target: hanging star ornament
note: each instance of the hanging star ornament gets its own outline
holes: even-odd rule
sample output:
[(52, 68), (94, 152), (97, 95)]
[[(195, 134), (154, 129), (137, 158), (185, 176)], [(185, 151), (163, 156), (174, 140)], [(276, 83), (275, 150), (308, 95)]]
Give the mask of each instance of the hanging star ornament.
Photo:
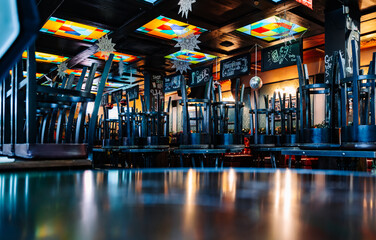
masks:
[(180, 6), (178, 14), (182, 13), (182, 17), (183, 17), (187, 18), (188, 16), (188, 12), (191, 11), (192, 11), (192, 4), (196, 2), (196, 0), (179, 0), (179, 1), (178, 5)]
[(104, 36), (97, 41), (99, 42), (95, 44), (99, 47), (98, 48), (97, 52), (101, 52), (101, 56), (104, 57), (108, 58), (108, 57), (112, 52), (117, 51), (114, 48), (116, 44), (114, 43), (112, 43), (112, 39), (108, 39), (108, 36), (106, 35)]
[(119, 72), (119, 74), (121, 77), (124, 72), (124, 63), (122, 58), (119, 63), (119, 70), (118, 68)]
[(58, 64), (57, 75), (58, 77), (63, 78), (64, 78), (66, 74), (65, 71), (68, 70), (67, 64), (66, 62), (62, 62), (59, 66)]
[(182, 75), (184, 72), (188, 72), (186, 71), (191, 70), (189, 62), (179, 61), (176, 60), (172, 61), (173, 65), (172, 67), (176, 69), (177, 73), (179, 71)]
[(200, 43), (202, 43), (197, 39), (201, 36), (199, 35), (195, 35), (191, 33), (189, 35), (185, 36), (180, 36), (177, 38), (177, 42), (179, 42), (174, 46), (176, 47), (180, 47), (182, 51), (183, 50), (188, 50), (193, 51), (196, 49), (200, 49), (198, 45)]

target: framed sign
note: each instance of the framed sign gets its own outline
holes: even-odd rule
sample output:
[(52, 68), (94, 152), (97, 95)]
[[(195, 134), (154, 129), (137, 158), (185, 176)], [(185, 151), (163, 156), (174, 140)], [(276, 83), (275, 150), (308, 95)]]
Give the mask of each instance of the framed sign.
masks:
[(236, 56), (232, 58), (225, 60), (221, 61), (220, 66), (221, 67), (220, 80), (224, 80), (233, 78), (241, 76), (248, 75), (250, 72), (250, 54), (247, 53), (247, 54)]
[(115, 104), (116, 103), (116, 99), (115, 101), (116, 98), (118, 102), (119, 101), (121, 100), (123, 91), (121, 90), (117, 90), (112, 92), (111, 93), (111, 103)]
[(263, 72), (284, 67), (291, 66), (296, 64), (296, 56), (302, 56), (302, 45), (300, 41), (293, 41), (295, 42), (285, 44), (284, 43), (274, 46), (267, 48), (262, 49), (262, 62), (261, 66)]
[(195, 68), (189, 71), (189, 80), (188, 84), (190, 87), (201, 86), (207, 84), (210, 80), (213, 74), (213, 64), (210, 64), (210, 65), (197, 68)]
[(136, 86), (126, 89), (127, 96), (129, 100), (130, 101), (135, 100), (139, 98), (139, 85), (136, 85)]
[(182, 77), (185, 77), (183, 76), (178, 74), (174, 74), (174, 75), (167, 76), (165, 77), (164, 86), (164, 91), (165, 93), (169, 92), (173, 92), (176, 91), (181, 90)]

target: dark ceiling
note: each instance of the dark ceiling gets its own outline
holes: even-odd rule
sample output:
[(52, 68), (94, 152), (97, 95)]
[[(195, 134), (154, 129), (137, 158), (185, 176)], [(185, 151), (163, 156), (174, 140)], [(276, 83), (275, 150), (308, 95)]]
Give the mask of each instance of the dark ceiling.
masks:
[[(165, 61), (164, 56), (177, 51), (173, 46), (177, 43), (172, 40), (163, 40), (135, 32), (135, 30), (157, 17), (162, 15), (210, 30), (199, 37), (201, 51), (224, 58), (248, 51), (257, 43), (264, 47), (277, 44), (282, 41), (268, 42), (236, 32), (235, 30), (253, 22), (278, 14), (286, 10), (292, 22), (308, 28), (304, 36), (306, 38), (324, 33), (324, 13), (327, 2), (333, 3), (340, 0), (314, 0), (313, 11), (293, 0), (287, 0), (277, 5), (269, 0), (259, 0), (256, 6), (254, 0), (198, 0), (193, 5), (193, 11), (189, 13), (188, 20), (182, 18), (178, 13), (178, 0), (160, 0), (154, 6), (141, 0), (40, 0), (38, 4), (41, 17), (41, 26), (51, 16), (112, 30), (109, 36), (116, 44), (116, 51), (141, 56), (143, 59), (132, 65), (141, 72), (145, 70), (152, 70), (170, 73), (174, 71), (169, 61)], [(36, 42), (36, 50), (70, 57), (68, 65), (71, 69), (89, 65), (94, 62), (98, 62), (101, 68), (105, 62), (88, 58), (97, 50), (97, 46), (93, 43), (86, 42), (53, 36), (44, 33), (40, 33)], [(360, 2), (363, 13), (374, 13), (376, 4), (374, 0), (364, 0)], [(38, 72), (48, 73), (57, 67), (53, 64), (38, 63)], [(321, 39), (316, 46), (322, 47)], [(315, 44), (310, 43), (311, 49)]]

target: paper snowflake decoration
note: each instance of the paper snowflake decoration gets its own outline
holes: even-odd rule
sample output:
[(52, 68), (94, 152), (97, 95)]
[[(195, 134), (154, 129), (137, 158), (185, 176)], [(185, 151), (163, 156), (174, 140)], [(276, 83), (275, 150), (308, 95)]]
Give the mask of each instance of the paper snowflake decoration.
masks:
[(182, 17), (188, 18), (186, 17), (188, 17), (188, 12), (191, 11), (192, 11), (192, 4), (196, 2), (196, 0), (179, 0), (179, 3), (178, 4), (180, 7), (178, 14), (182, 13)]
[(66, 73), (65, 71), (68, 70), (67, 64), (66, 62), (62, 62), (59, 66), (58, 64), (57, 75), (58, 77), (63, 78), (65, 77)]
[[(286, 29), (288, 29), (287, 32), (280, 33), (281, 37), (280, 39), (287, 45), (287, 43), (292, 44), (292, 42), (296, 40), (297, 39), (295, 35), (296, 32), (292, 29), (294, 29), (299, 25), (293, 24)], [(279, 18), (280, 19), (275, 22), (282, 24), (280, 25), (286, 25), (285, 22), (286, 21), (291, 22), (291, 18), (290, 15), (288, 15), (286, 10), (278, 16)], [(301, 38), (304, 34), (305, 32), (302, 33), (299, 38)]]
[(121, 76), (124, 72), (124, 63), (122, 59), (121, 59), (119, 63), (119, 75)]
[(98, 46), (97, 52), (101, 52), (102, 56), (107, 57), (113, 52), (116, 50), (114, 48), (116, 44), (114, 43), (112, 43), (112, 39), (108, 39), (107, 35), (104, 36), (97, 41), (99, 42), (95, 44)]
[(183, 36), (179, 36), (177, 40), (178, 43), (174, 46), (176, 47), (180, 47), (182, 51), (183, 50), (188, 50), (193, 51), (196, 49), (200, 49), (198, 45), (200, 43), (201, 43), (198, 39), (200, 35), (195, 35), (191, 33), (191, 34), (188, 35), (184, 37)]
[(190, 65), (190, 63), (188, 62), (174, 60), (173, 62), (172, 60), (173, 65), (173, 69), (174, 67), (178, 73), (178, 70), (182, 75), (184, 72), (188, 72), (186, 71), (191, 70)]

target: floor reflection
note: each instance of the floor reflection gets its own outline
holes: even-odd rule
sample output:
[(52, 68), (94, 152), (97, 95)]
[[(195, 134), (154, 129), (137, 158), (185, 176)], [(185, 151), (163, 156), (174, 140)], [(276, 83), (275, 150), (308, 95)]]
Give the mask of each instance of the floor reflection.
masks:
[(246, 238), (265, 239), (376, 239), (376, 215), (375, 210), (376, 190), (376, 178), (369, 175), (334, 172), (305, 172), (285, 170), (250, 170), (228, 169), (223, 171), (190, 169), (184, 170), (171, 170), (122, 171), (41, 172), (10, 174), (0, 174), (0, 233), (10, 239), (175, 239), (242, 239)]

